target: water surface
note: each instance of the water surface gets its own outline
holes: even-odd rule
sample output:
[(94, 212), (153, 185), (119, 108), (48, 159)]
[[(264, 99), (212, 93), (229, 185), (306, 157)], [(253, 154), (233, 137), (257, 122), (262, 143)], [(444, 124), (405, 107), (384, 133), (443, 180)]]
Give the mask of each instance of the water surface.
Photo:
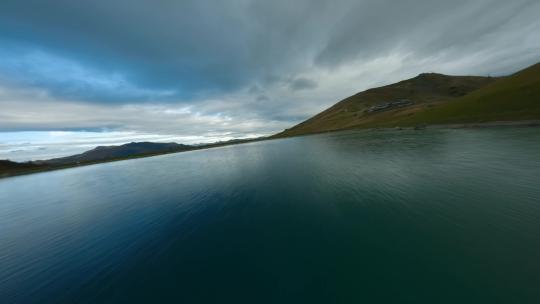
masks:
[(346, 132), (261, 142), (69, 169), (0, 180), (0, 303), (116, 303), (120, 302), (251, 303), (540, 303), (540, 128), (494, 128), (490, 129), (406, 131)]

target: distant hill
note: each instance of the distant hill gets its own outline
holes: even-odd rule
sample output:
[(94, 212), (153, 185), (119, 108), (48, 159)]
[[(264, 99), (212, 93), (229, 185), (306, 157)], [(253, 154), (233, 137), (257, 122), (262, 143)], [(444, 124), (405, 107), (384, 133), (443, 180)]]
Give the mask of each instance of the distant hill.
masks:
[(343, 100), (326, 110), (303, 122), (277, 135), (280, 136), (291, 136), (344, 129), (369, 125), (386, 119), (390, 113), (398, 113), (402, 115), (408, 115), (436, 105), (456, 99), (496, 81), (498, 78), (488, 77), (466, 76), (451, 76), (433, 73), (425, 73), (413, 78), (389, 85), (364, 91)]
[(37, 171), (45, 169), (47, 166), (43, 164), (38, 164), (30, 162), (26, 162), (20, 163), (7, 160), (0, 160), (0, 177), (11, 175), (20, 174), (18, 173)]
[(0, 177), (6, 177), (16, 175), (67, 168), (104, 162), (159, 155), (163, 154), (205, 149), (264, 140), (265, 137), (242, 139), (236, 139), (222, 142), (218, 142), (193, 146), (173, 143), (135, 142), (117, 146), (99, 146), (83, 153), (71, 156), (46, 160), (33, 161), (20, 163), (7, 160), (0, 160)]
[(5, 170), (6, 170), (27, 169), (41, 167), (37, 164), (35, 164), (31, 162), (27, 162), (21, 163), (15, 162), (8, 160), (0, 160), (0, 171)]
[(99, 146), (91, 150), (76, 155), (43, 161), (43, 163), (51, 165), (62, 165), (103, 161), (150, 155), (185, 151), (195, 149), (191, 146), (174, 143), (133, 142), (127, 144), (116, 146)]

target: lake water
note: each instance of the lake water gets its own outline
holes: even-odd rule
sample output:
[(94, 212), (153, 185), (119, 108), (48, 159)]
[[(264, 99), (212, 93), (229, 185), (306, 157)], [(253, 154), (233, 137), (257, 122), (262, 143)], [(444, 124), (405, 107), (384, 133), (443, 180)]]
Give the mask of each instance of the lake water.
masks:
[(0, 180), (0, 303), (161, 303), (165, 302), (192, 303), (540, 303), (540, 128), (493, 128), (449, 130), (345, 132), (254, 143), (76, 168)]

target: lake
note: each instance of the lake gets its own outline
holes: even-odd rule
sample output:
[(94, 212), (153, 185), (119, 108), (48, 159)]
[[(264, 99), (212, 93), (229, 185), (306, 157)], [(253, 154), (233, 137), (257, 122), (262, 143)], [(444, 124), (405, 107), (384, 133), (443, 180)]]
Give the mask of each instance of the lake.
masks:
[(540, 128), (509, 128), (406, 131), (353, 131), (260, 142), (75, 168), (4, 179), (0, 179), (0, 303), (162, 303), (166, 302), (201, 303), (540, 303)]

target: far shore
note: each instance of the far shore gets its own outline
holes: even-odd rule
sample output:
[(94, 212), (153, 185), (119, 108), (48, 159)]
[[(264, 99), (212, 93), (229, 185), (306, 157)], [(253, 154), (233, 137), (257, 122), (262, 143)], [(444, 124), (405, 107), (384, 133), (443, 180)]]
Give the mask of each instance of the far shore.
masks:
[(453, 129), (476, 128), (511, 127), (536, 127), (540, 126), (540, 120), (525, 120), (523, 121), (499, 121), (487, 122), (465, 123), (439, 124), (429, 124), (413, 126), (375, 127), (358, 127), (342, 129), (330, 130), (314, 133), (289, 136), (279, 136), (275, 135), (267, 137), (235, 141), (228, 143), (218, 143), (201, 146), (190, 150), (150, 154), (136, 155), (128, 157), (111, 159), (77, 164), (70, 165), (54, 166), (17, 171), (0, 172), (0, 179), (4, 178), (37, 173), (41, 173), (84, 166), (127, 160), (179, 153), (196, 151), (228, 146), (237, 145), (255, 142), (270, 140), (317, 135), (328, 133), (334, 133), (347, 131), (360, 130), (372, 131), (383, 130), (414, 130), (437, 129)]
[(441, 124), (429, 125), (430, 128), (480, 128), (497, 127), (516, 126), (531, 127), (540, 126), (540, 120), (525, 120), (523, 121), (497, 121), (489, 122), (467, 123)]
[(392, 127), (388, 126), (375, 127), (371, 126), (355, 126), (355, 127), (323, 131), (297, 135), (281, 136), (278, 134), (271, 136), (266, 139), (277, 139), (317, 135), (322, 134), (358, 130), (366, 130), (370, 131), (385, 130), (413, 130), (436, 129), (453, 129), (476, 128), (512, 127), (536, 127), (540, 126), (540, 120), (525, 120), (521, 121), (498, 121), (486, 122), (464, 123), (434, 124), (422, 124), (414, 126), (401, 126), (397, 125)]

